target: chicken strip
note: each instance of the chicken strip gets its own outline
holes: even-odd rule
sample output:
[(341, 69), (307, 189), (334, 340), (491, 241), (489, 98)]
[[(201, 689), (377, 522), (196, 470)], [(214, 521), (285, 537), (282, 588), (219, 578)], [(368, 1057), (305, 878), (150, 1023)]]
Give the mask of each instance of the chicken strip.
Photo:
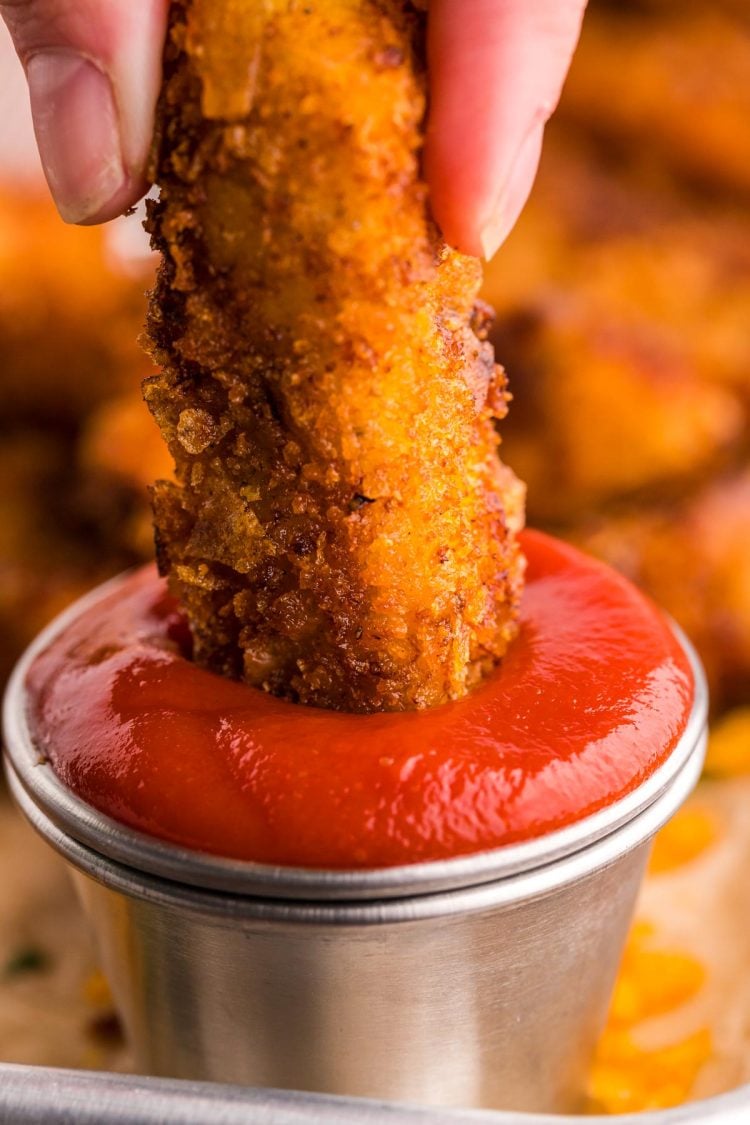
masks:
[(486, 337), (488, 313), (476, 304), (480, 264), (446, 247), (430, 219), (419, 165), (425, 98), (423, 15), (407, 0), (337, 0), (305, 4), (284, 0), (174, 0), (158, 119), (157, 179), (162, 197), (150, 210), (150, 231), (163, 259), (150, 307), (149, 334), (163, 373), (146, 383), (146, 396), (176, 462), (176, 483), (157, 483), (154, 496), (159, 563), (188, 614), (199, 663), (298, 702), (353, 711), (420, 709), (462, 696), (501, 658), (514, 634), (524, 566), (515, 537), (523, 518), (523, 488), (498, 459), (494, 420), (507, 412), (507, 386)]
[(624, 149), (627, 163), (644, 158), (707, 189), (727, 191), (745, 200), (750, 186), (750, 101), (746, 76), (750, 67), (750, 25), (708, 5), (686, 10), (683, 4), (646, 26), (629, 12), (628, 4), (618, 4), (616, 12), (592, 12), (586, 24), (561, 104), (563, 119), (576, 122), (599, 140)]
[[(684, 492), (742, 455), (746, 417), (739, 398), (731, 389), (706, 380), (690, 349), (665, 327), (630, 314), (624, 295), (590, 294), (572, 278), (570, 290), (541, 289), (536, 300), (499, 319), (492, 336), (514, 371), (517, 400), (513, 420), (507, 431), (507, 457), (529, 485), (529, 512), (534, 519), (558, 524), (612, 502)], [(627, 244), (611, 243), (612, 265), (629, 265)]]
[(690, 494), (679, 504), (662, 504), (620, 515), (602, 516), (595, 525), (569, 529), (565, 537), (619, 569), (644, 589), (679, 622), (698, 649), (708, 675), (713, 710), (747, 701), (750, 688), (750, 469), (745, 468), (736, 473), (710, 480), (702, 490)]

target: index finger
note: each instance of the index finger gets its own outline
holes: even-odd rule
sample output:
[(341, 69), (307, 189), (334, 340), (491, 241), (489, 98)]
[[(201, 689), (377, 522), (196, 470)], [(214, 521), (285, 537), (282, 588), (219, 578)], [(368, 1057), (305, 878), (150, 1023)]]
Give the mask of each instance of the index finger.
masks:
[(586, 0), (441, 0), (431, 0), (428, 18), (428, 60), (430, 72), (430, 106), (425, 151), (425, 167), (431, 194), (433, 213), (447, 241), (465, 252), (490, 257), (514, 223), (531, 188), (538, 163), (544, 126), (557, 104), (579, 33)]

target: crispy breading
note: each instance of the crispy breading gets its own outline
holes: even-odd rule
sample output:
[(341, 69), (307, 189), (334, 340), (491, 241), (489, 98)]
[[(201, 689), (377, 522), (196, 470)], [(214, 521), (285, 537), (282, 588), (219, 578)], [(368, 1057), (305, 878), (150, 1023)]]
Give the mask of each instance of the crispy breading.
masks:
[(151, 305), (149, 333), (164, 373), (147, 383), (146, 395), (176, 462), (178, 484), (159, 483), (154, 491), (159, 561), (189, 615), (199, 663), (306, 704), (359, 711), (422, 708), (462, 696), (500, 659), (515, 633), (523, 563), (514, 537), (522, 522), (523, 489), (497, 458), (494, 419), (506, 413), (505, 379), (486, 340), (486, 312), (476, 306), (480, 264), (446, 247), (429, 218), (419, 164), (424, 109), (423, 18), (407, 0), (338, 0), (308, 5), (271, 0), (260, 7), (235, 0), (178, 0), (172, 5), (163, 91), (158, 113), (160, 201), (151, 208), (150, 228), (163, 260)]

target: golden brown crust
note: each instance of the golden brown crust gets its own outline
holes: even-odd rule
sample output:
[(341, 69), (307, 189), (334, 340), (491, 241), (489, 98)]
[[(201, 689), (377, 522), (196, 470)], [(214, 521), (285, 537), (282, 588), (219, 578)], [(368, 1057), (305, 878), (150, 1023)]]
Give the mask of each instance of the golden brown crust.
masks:
[(128, 276), (112, 262), (103, 227), (73, 227), (63, 224), (51, 200), (0, 186), (0, 424), (12, 418), (56, 426), (73, 425), (83, 412), (117, 391), (135, 390), (150, 366), (135, 341), (143, 315), (143, 292), (150, 276), (146, 265), (140, 281)]
[[(610, 503), (678, 492), (702, 482), (707, 471), (732, 462), (743, 434), (744, 416), (739, 402), (729, 388), (702, 379), (686, 349), (664, 329), (623, 315), (623, 301), (606, 292), (603, 276), (597, 306), (571, 276), (571, 290), (537, 294), (537, 300), (497, 321), (497, 343), (514, 371), (518, 400), (507, 438), (507, 457), (529, 486), (529, 510), (532, 518), (557, 524)], [(624, 280), (631, 258), (627, 246), (611, 244), (612, 262)]]
[(172, 14), (159, 119), (158, 179), (162, 200), (151, 209), (150, 230), (164, 258), (151, 305), (149, 333), (164, 373), (146, 384), (146, 396), (176, 461), (178, 484), (157, 484), (155, 506), (160, 563), (187, 609), (195, 635), (197, 659), (214, 669), (306, 703), (361, 711), (429, 706), (464, 694), (503, 653), (514, 634), (523, 565), (514, 536), (522, 521), (523, 489), (497, 459), (493, 420), (506, 412), (505, 380), (486, 341), (486, 315), (475, 307), (480, 264), (445, 247), (428, 218), (418, 167), (424, 99), (420, 14), (399, 0), (332, 0), (302, 5), (273, 0), (260, 7), (237, 0), (175, 0)]
[(679, 622), (698, 649), (708, 675), (712, 706), (716, 709), (747, 700), (750, 677), (750, 470), (745, 468), (735, 474), (710, 479), (703, 489), (689, 493), (680, 503), (663, 504), (600, 517), (595, 523), (570, 530), (567, 535), (581, 546), (615, 566), (643, 588)]
[(703, 485), (708, 477), (747, 460), (750, 395), (750, 341), (745, 327), (750, 316), (750, 256), (745, 219), (728, 208), (696, 214), (674, 190), (598, 167), (558, 134), (547, 141), (534, 194), (511, 238), (487, 270), (484, 293), (499, 312), (491, 336), (513, 374), (514, 408), (503, 433), (505, 458), (529, 485), (529, 517), (564, 533), (565, 524), (603, 509), (673, 499)]

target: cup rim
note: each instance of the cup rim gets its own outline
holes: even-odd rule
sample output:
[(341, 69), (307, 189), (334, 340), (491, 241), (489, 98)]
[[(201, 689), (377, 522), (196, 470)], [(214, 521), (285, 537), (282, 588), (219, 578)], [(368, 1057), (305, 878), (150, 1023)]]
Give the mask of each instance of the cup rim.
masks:
[[(689, 775), (695, 785), (704, 756), (708, 695), (704, 672), (694, 648), (674, 621), (669, 623), (688, 659), (694, 679), (694, 699), (685, 729), (670, 755), (648, 777), (618, 801), (563, 828), (534, 839), (453, 858), (383, 868), (330, 870), (262, 864), (203, 853), (152, 837), (124, 825), (98, 811), (66, 787), (35, 748), (28, 725), (26, 709), (26, 676), (33, 661), (73, 620), (127, 579), (128, 571), (89, 592), (62, 612), (32, 641), (15, 666), (6, 690), (3, 711), (6, 756), (16, 782), (48, 822), (90, 852), (145, 874), (203, 890), (281, 899), (301, 899), (311, 902), (374, 900), (412, 897), (475, 887), (531, 873), (585, 851), (594, 862), (592, 846), (637, 822), (645, 839), (670, 817), (689, 790), (676, 803), (670, 795)], [(670, 810), (650, 818), (642, 815), (656, 805)], [(663, 819), (652, 829), (651, 820)]]
[(545, 865), (480, 882), (438, 887), (432, 892), (419, 891), (408, 895), (317, 899), (274, 894), (262, 895), (245, 888), (232, 890), (209, 888), (182, 880), (178, 881), (124, 864), (80, 842), (52, 820), (23, 785), (10, 762), (6, 761), (6, 774), (12, 796), (32, 826), (60, 855), (77, 869), (116, 893), (169, 910), (185, 911), (226, 924), (269, 922), (294, 925), (364, 926), (414, 922), (509, 908), (565, 890), (615, 863), (645, 843), (663, 826), (694, 788), (702, 768), (703, 756), (700, 752), (689, 759), (673, 780), (672, 786), (631, 820), (584, 848), (562, 856)]

